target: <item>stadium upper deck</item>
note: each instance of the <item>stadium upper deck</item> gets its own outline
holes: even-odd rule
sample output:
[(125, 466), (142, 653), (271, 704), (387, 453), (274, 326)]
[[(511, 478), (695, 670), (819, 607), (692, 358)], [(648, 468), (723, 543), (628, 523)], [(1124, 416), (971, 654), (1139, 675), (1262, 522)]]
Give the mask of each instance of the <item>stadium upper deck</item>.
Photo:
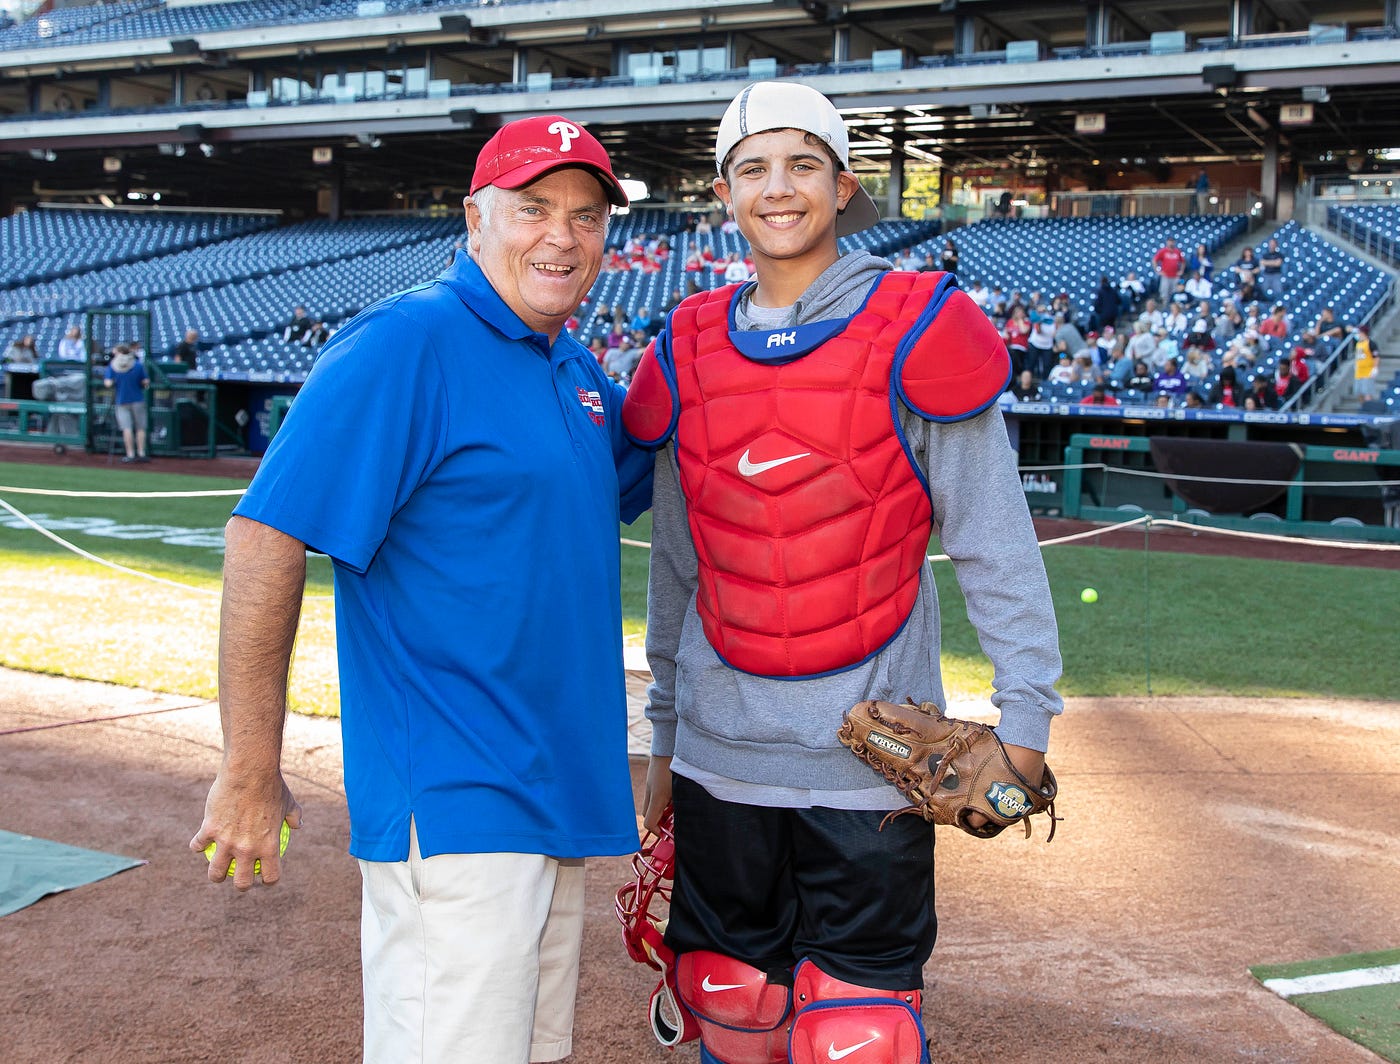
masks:
[(1400, 39), (1394, 0), (1116, 2), (851, 0), (847, 3), (668, 0), (521, 0), (515, 3), (435, 3), (429, 0), (263, 0), (181, 5), (134, 0), (54, 12), (0, 32), (0, 149), (15, 179), (6, 198), (21, 203), (33, 190), (160, 190), (168, 203), (285, 205), (302, 210), (393, 209), (461, 187), (475, 150), (502, 120), (557, 109), (592, 124), (624, 170), (670, 199), (703, 186), (715, 121), (739, 83), (758, 76), (801, 77), (835, 98), (856, 130), (856, 168), (872, 176), (898, 172), (901, 162), (938, 164), (949, 174), (1007, 169), (1034, 183), (1104, 187), (1121, 168), (1128, 183), (1176, 182), (1175, 166), (1249, 163), (1265, 196), (1290, 163), (1307, 164), (1400, 144)]

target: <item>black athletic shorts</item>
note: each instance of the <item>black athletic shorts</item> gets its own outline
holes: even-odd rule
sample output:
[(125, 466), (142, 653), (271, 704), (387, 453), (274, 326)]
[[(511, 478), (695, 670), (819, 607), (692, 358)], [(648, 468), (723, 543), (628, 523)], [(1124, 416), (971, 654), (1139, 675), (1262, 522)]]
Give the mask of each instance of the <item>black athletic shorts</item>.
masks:
[(675, 953), (709, 949), (742, 961), (766, 973), (790, 968), (806, 957), (831, 976), (863, 986), (889, 990), (922, 988), (922, 968), (933, 950), (937, 927), (934, 902), (933, 826), (916, 815), (899, 816), (879, 831), (883, 811), (771, 808), (720, 801), (691, 780), (673, 774), (674, 830), (676, 845), (675, 881), (665, 942)]

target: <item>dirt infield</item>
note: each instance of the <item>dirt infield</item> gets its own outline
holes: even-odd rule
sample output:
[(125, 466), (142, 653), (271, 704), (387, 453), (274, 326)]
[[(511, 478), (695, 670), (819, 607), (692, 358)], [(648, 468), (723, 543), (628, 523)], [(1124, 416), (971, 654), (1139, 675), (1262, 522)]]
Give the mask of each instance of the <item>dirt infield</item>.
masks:
[[(927, 975), (926, 1017), (938, 1061), (1363, 1062), (1377, 1059), (1253, 984), (1247, 965), (1394, 947), (1400, 934), (1400, 857), (1382, 812), (1399, 806), (1400, 715), (1391, 704), (1277, 700), (1077, 699), (1057, 726), (1051, 756), (1061, 781), (1063, 822), (1053, 844), (1007, 836), (987, 843), (940, 830), (938, 880), (941, 932)], [(4, 1018), (4, 1059), (12, 1064), (301, 1061), (328, 1064), (359, 1059), (358, 872), (349, 858), (336, 722), (294, 717), (287, 728), (286, 764), (308, 825), (292, 838), (283, 885), (244, 896), (205, 881), (203, 860), (187, 851), (218, 756), (217, 709), (211, 704), (110, 686), (0, 670), (0, 828), (148, 859), (150, 864), (51, 898), (0, 920), (0, 1011)], [(611, 905), (625, 862), (614, 858), (591, 863), (587, 935), (573, 1064), (694, 1061), (693, 1047), (669, 1054), (650, 1041), (642, 1016), (652, 973), (625, 960)]]

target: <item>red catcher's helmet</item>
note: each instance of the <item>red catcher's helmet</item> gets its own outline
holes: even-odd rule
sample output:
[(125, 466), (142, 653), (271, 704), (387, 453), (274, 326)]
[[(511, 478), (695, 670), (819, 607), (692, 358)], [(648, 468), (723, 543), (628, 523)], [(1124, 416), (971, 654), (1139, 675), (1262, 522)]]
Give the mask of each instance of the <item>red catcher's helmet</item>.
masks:
[(662, 942), (668, 914), (653, 911), (658, 899), (669, 908), (675, 861), (672, 807), (668, 804), (661, 816), (656, 832), (645, 835), (631, 863), (636, 879), (618, 889), (615, 899), (615, 911), (623, 927), (624, 942), (629, 955), (633, 960), (658, 970), (669, 969), (673, 958)]

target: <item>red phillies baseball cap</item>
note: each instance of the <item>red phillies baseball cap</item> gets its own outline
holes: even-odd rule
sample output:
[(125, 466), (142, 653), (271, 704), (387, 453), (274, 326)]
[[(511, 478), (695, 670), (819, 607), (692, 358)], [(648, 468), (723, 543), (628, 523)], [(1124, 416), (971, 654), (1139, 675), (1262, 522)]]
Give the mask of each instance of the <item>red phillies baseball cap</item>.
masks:
[(608, 154), (599, 141), (578, 124), (558, 115), (547, 115), (513, 121), (500, 128), (485, 144), (478, 156), (469, 191), (473, 194), (487, 185), (510, 189), (523, 187), (549, 171), (569, 166), (580, 166), (593, 172), (601, 181), (610, 202), (617, 207), (628, 207), (628, 199), (612, 170)]

